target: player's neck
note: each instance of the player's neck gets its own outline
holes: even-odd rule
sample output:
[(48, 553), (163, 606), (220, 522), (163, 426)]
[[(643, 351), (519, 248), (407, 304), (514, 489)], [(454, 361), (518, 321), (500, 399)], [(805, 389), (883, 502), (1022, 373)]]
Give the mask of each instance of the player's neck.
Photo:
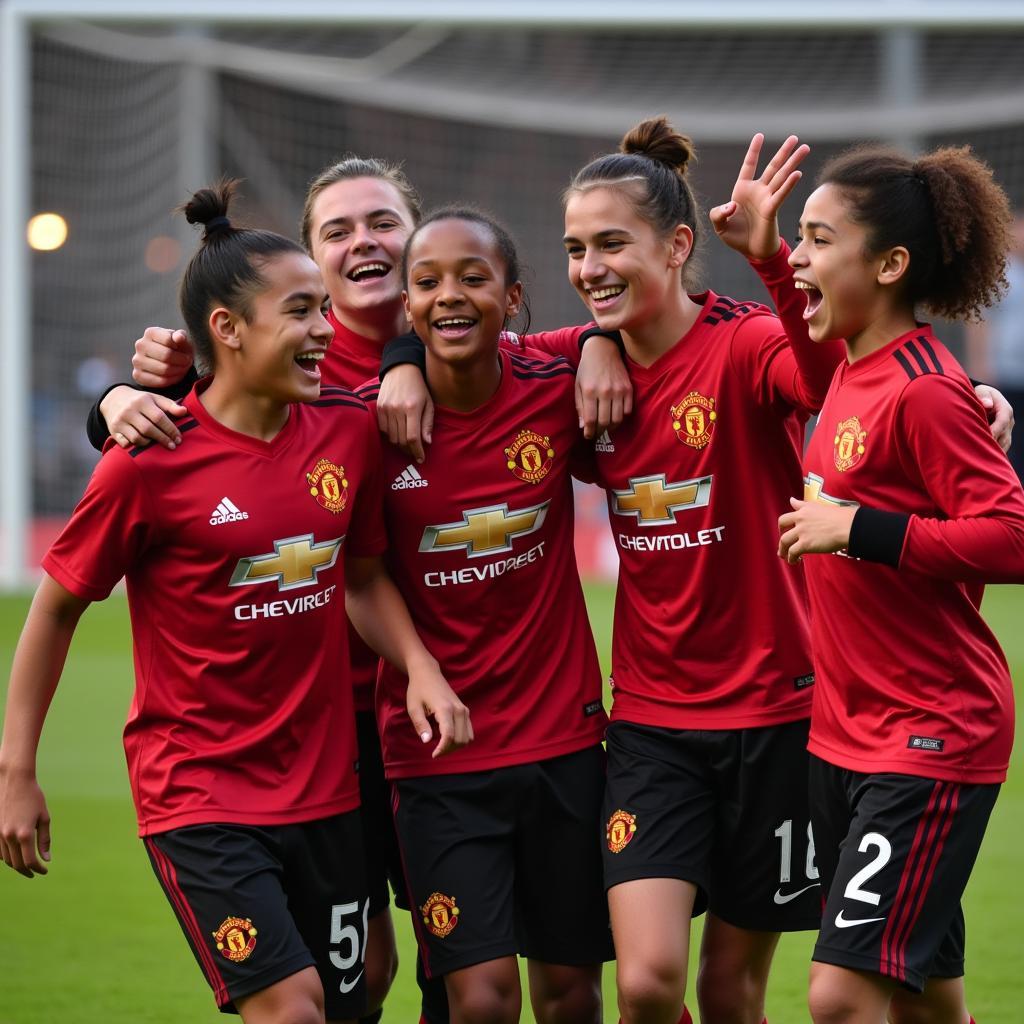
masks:
[(266, 396), (258, 396), (222, 385), (218, 387), (219, 378), (215, 376), (209, 387), (198, 396), (205, 410), (220, 424), (232, 431), (265, 442), (271, 442), (288, 422), (290, 406), (277, 399)]
[(371, 341), (378, 342), (382, 346), (395, 337), (408, 331), (409, 327), (402, 304), (399, 300), (397, 306), (374, 308), (363, 310), (342, 309), (332, 304), (332, 312), (339, 323), (352, 332)]
[(622, 331), (623, 342), (626, 353), (634, 362), (643, 367), (649, 367), (673, 347), (695, 324), (703, 307), (694, 301), (684, 292), (680, 291), (678, 300), (672, 302), (654, 317), (642, 324)]
[(502, 373), (500, 359), (493, 355), (475, 362), (461, 365), (446, 363), (432, 356), (428, 348), (426, 355), (426, 378), (431, 394), (436, 405), (458, 412), (472, 412), (487, 403), (494, 395), (500, 386)]
[(864, 328), (846, 340), (847, 359), (851, 364), (882, 348), (894, 340), (915, 329), (918, 325), (912, 309), (895, 309), (885, 311), (864, 325)]

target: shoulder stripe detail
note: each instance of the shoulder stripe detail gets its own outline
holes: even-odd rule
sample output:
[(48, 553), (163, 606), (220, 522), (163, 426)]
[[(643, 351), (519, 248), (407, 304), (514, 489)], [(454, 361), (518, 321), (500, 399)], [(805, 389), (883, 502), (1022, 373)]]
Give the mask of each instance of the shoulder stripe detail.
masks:
[(944, 370), (933, 348), (928, 342), (926, 336), (919, 336), (916, 340), (927, 353), (930, 360), (926, 360), (924, 355), (914, 340), (909, 340), (893, 352), (893, 356), (899, 363), (910, 380), (914, 380), (919, 375), (935, 374), (944, 375)]
[(564, 366), (556, 366), (541, 370), (513, 369), (513, 376), (519, 379), (548, 379), (563, 375), (570, 376), (575, 376), (575, 372), (570, 365)]
[(352, 397), (357, 394), (355, 390), (336, 385), (330, 385), (326, 386), (322, 386), (320, 395), (321, 399), (326, 398), (343, 396)]
[(937, 373), (944, 375), (944, 370), (933, 348), (930, 344), (926, 336), (921, 335), (916, 339), (926, 351), (929, 359), (933, 365)]
[(902, 367), (910, 380), (914, 379), (919, 375), (913, 368), (901, 350), (897, 350), (892, 354)]
[(723, 296), (717, 296), (709, 313), (703, 318), (703, 322), (713, 326), (721, 322), (729, 322), (754, 310), (765, 308), (760, 303), (748, 301), (740, 303)]
[(356, 389), (355, 394), (365, 401), (373, 401), (377, 399), (380, 389), (380, 384), (367, 384)]
[(565, 356), (552, 356), (545, 358), (530, 357), (520, 354), (509, 352), (508, 354), (512, 364), (526, 369), (543, 368), (558, 366), (571, 366)]
[[(179, 433), (183, 434), (200, 426), (199, 421), (193, 418), (187, 418), (176, 423)], [(152, 444), (141, 447), (133, 447), (129, 452), (130, 457), (135, 458), (148, 451), (160, 448), (160, 445)]]
[(353, 394), (351, 399), (339, 397), (318, 400), (309, 404), (314, 407), (324, 407), (345, 406), (365, 410), (366, 406), (364, 402)]

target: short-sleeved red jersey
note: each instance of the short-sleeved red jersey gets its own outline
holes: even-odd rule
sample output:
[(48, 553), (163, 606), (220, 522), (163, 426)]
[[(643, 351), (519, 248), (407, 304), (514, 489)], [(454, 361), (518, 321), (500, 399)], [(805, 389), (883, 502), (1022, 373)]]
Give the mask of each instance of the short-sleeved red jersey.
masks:
[[(397, 449), (384, 444), (383, 473), (390, 570), (408, 605), (421, 638), (439, 662), (448, 681), (470, 709), (476, 741), (435, 761), (412, 729), (405, 706), (406, 678), (383, 664), (376, 697), (388, 776), (396, 778), (492, 769), (571, 753), (600, 741), (607, 721), (602, 705), (600, 671), (574, 558), (571, 468), (575, 468), (580, 434), (573, 403), (574, 371), (564, 360), (515, 354), (501, 353), (502, 381), (496, 393), (485, 406), (465, 414), (437, 407), (431, 444), (423, 464), (414, 464)], [(376, 384), (360, 391), (369, 401), (376, 395)]]
[(201, 381), (184, 402), (189, 414), (177, 424), (189, 442), (171, 454), (159, 446), (127, 450), (108, 447), (68, 525), (43, 560), (43, 569), (72, 593), (91, 600), (104, 599), (122, 576), (126, 577), (133, 632), (136, 688), (123, 739), (142, 836), (197, 823), (280, 824), (329, 816), (357, 807), (356, 752), (344, 609), (344, 554), (377, 555), (384, 550), (379, 498), (380, 447), (375, 420), (352, 392), (325, 387), (316, 403), (292, 406), (286, 426), (269, 444), (229, 430), (208, 415), (198, 396), (207, 384)]
[(893, 772), (968, 783), (995, 783), (1005, 778), (1014, 720), (1011, 684), (1005, 658), (979, 612), (983, 581), (1024, 582), (1024, 494), (1005, 456), (991, 437), (983, 409), (960, 366), (926, 325), (837, 370), (805, 457), (805, 498), (859, 505), (848, 555), (808, 555), (803, 559), (809, 587), (813, 646), (818, 679), (814, 695), (810, 750), (827, 761), (861, 772)]

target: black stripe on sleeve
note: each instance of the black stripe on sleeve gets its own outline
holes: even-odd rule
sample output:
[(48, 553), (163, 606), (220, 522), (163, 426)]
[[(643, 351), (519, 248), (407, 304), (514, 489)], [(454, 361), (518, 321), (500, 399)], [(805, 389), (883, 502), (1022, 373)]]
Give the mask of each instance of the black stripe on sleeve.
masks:
[[(199, 426), (199, 422), (193, 418), (187, 418), (175, 423), (180, 434), (184, 434)], [(133, 447), (129, 452), (130, 457), (135, 458), (148, 451), (162, 447), (163, 446), (153, 443), (140, 447)]]
[(930, 360), (936, 372), (944, 376), (944, 370), (933, 348), (926, 337), (922, 335), (916, 339), (926, 351)]
[(529, 370), (513, 368), (513, 376), (519, 379), (547, 379), (563, 375), (575, 376), (575, 371), (569, 366), (557, 366), (541, 370)]
[(913, 380), (919, 375), (913, 368), (908, 360), (901, 350), (896, 350), (893, 354), (894, 358), (899, 362), (910, 380)]
[(354, 394), (351, 399), (337, 397), (318, 400), (307, 404), (316, 407), (324, 407), (345, 406), (365, 410), (366, 408), (365, 403)]
[(851, 557), (883, 564), (898, 568), (910, 516), (904, 513), (892, 512), (861, 506), (854, 515), (847, 551)]
[(922, 374), (928, 374), (933, 372), (926, 362), (922, 354), (913, 341), (907, 341), (903, 347), (910, 355), (917, 364)]

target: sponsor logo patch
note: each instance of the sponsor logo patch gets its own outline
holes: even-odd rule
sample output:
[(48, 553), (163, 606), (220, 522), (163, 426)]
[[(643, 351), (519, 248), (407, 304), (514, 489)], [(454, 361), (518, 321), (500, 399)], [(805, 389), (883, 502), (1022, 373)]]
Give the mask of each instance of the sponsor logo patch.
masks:
[(813, 672), (794, 678), (793, 682), (795, 690), (801, 690), (813, 685), (815, 681), (815, 676)]
[(549, 437), (540, 435), (530, 430), (521, 430), (510, 445), (504, 449), (507, 467), (517, 479), (533, 484), (539, 483), (550, 471), (555, 453), (551, 446)]
[(320, 506), (337, 515), (347, 506), (348, 491), (348, 482), (346, 478), (344, 468), (326, 459), (320, 459), (306, 477), (312, 495)]
[(677, 406), (671, 406), (672, 425), (678, 439), (686, 445), (697, 450), (701, 450), (710, 444), (717, 419), (714, 397), (707, 397), (696, 391), (690, 391)]
[(229, 583), (231, 587), (259, 584), (269, 580), (276, 581), (279, 590), (283, 591), (312, 585), (318, 582), (319, 573), (334, 566), (345, 537), (315, 543), (312, 533), (274, 541), (274, 552), (246, 557), (239, 560)]
[(620, 853), (631, 841), (636, 832), (636, 817), (619, 808), (611, 815), (606, 827), (606, 835), (609, 851), (614, 854)]
[(942, 752), (944, 749), (945, 740), (940, 738), (928, 737), (916, 735), (912, 735), (908, 742), (908, 749), (917, 749), (929, 751)]
[(444, 938), (452, 932), (458, 923), (460, 910), (456, 905), (455, 899), (439, 892), (433, 892), (420, 908), (423, 922), (432, 935), (439, 938)]
[(393, 481), (391, 485), (392, 490), (400, 490), (416, 488), (424, 488), (429, 486), (428, 481), (424, 479), (413, 464), (409, 464)]
[(614, 444), (610, 437), (609, 433), (606, 429), (598, 438), (595, 443), (595, 451), (601, 453), (614, 453), (616, 449)]
[(583, 709), (585, 717), (589, 717), (598, 714), (602, 711), (603, 706), (601, 700), (595, 700), (585, 704)]
[(225, 496), (221, 500), (216, 507), (211, 513), (209, 520), (210, 525), (221, 525), (229, 522), (245, 520), (249, 518), (248, 513), (241, 511), (229, 498)]
[(861, 460), (865, 453), (866, 431), (862, 430), (858, 416), (852, 416), (838, 424), (834, 438), (834, 463), (839, 471), (844, 472), (856, 466)]
[(256, 944), (257, 929), (253, 925), (251, 919), (244, 919), (237, 917), (228, 917), (215, 932), (211, 933), (215, 940), (217, 948), (223, 956), (235, 963), (240, 963), (246, 960), (252, 953)]

